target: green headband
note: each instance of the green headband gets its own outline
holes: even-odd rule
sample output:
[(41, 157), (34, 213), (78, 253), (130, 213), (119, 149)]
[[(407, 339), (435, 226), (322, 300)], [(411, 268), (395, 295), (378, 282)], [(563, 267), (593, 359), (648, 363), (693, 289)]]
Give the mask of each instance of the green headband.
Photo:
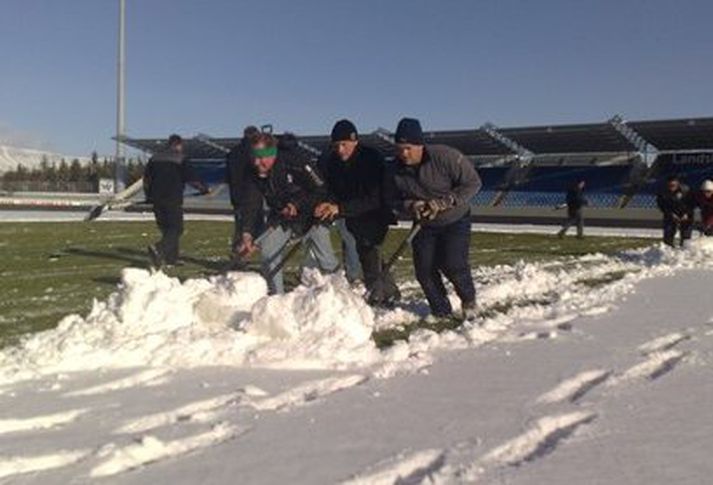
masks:
[(257, 158), (266, 158), (275, 157), (277, 154), (277, 147), (266, 147), (262, 148), (253, 148), (253, 155)]

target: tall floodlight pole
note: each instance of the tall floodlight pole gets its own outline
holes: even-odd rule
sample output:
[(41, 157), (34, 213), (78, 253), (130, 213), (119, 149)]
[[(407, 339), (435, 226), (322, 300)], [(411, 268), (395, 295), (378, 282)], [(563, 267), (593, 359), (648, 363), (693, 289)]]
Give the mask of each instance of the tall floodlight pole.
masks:
[(125, 134), (125, 27), (125, 0), (119, 0), (119, 17), (118, 48), (117, 71), (117, 108), (116, 131), (115, 176), (115, 191), (118, 192), (124, 189), (126, 184), (126, 172), (124, 147), (120, 140)]

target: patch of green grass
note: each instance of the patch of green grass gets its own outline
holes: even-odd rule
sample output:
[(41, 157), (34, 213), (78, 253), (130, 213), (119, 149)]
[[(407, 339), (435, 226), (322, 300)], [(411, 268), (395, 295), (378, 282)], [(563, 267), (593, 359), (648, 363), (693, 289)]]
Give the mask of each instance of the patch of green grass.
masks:
[[(147, 268), (146, 246), (158, 238), (158, 232), (153, 222), (112, 222), (99, 221), (91, 223), (72, 223), (66, 222), (0, 223), (0, 346), (16, 341), (21, 335), (54, 327), (63, 316), (72, 313), (84, 314), (90, 309), (93, 299), (104, 299), (114, 290), (120, 278), (121, 269), (128, 266)], [(609, 253), (650, 244), (648, 240), (632, 238), (589, 237), (583, 240), (572, 238), (559, 239), (550, 235), (477, 233), (473, 235), (470, 258), (473, 265), (511, 264), (520, 261), (546, 261), (596, 252)], [(226, 261), (233, 228), (230, 222), (188, 221), (181, 245), (185, 266), (175, 268), (169, 273), (182, 279), (216, 273)], [(393, 269), (398, 280), (413, 280), (412, 259), (409, 250)], [(385, 255), (389, 255), (407, 233), (403, 228), (391, 230), (384, 246)], [(295, 258), (286, 267), (286, 282), (296, 284), (299, 258)], [(333, 241), (339, 241), (335, 232)]]

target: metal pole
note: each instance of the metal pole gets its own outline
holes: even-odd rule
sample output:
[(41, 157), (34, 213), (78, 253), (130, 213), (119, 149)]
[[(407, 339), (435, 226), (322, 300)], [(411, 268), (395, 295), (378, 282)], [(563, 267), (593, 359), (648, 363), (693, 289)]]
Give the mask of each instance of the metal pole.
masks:
[(117, 77), (117, 116), (116, 123), (117, 137), (115, 159), (115, 191), (120, 192), (125, 188), (126, 182), (126, 174), (124, 145), (119, 141), (125, 134), (125, 27), (125, 0), (119, 0), (119, 21), (118, 44)]

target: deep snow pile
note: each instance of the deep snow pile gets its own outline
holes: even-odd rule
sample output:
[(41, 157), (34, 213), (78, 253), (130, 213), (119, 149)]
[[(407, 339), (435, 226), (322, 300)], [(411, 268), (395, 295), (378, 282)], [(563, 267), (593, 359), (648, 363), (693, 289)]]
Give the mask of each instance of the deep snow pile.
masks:
[(233, 273), (207, 279), (192, 279), (181, 283), (178, 279), (138, 269), (125, 269), (118, 290), (104, 302), (96, 302), (88, 316), (71, 315), (63, 319), (55, 329), (37, 334), (24, 341), (19, 347), (0, 352), (0, 366), (6, 378), (23, 378), (38, 374), (140, 366), (194, 367), (207, 365), (258, 366), (300, 368), (339, 368), (352, 364), (369, 364), (378, 354), (371, 338), (374, 317), (369, 307), (354, 293), (340, 276), (323, 276), (316, 272), (305, 273), (305, 285), (286, 295), (268, 296), (265, 281), (256, 273)]
[[(144, 366), (185, 368), (212, 365), (331, 369), (366, 367), (376, 364), (373, 375), (384, 376), (429, 364), (434, 350), (478, 345), (492, 340), (555, 337), (562, 325), (578, 316), (604, 312), (641, 279), (683, 269), (713, 265), (713, 240), (699, 239), (687, 250), (674, 250), (660, 245), (615, 256), (592, 255), (566, 261), (483, 268), (476, 271), (480, 306), (487, 311), (484, 320), (441, 335), (423, 329), (413, 333), (408, 342), (399, 342), (387, 351), (378, 351), (371, 337), (373, 330), (402, 325), (424, 316), (423, 304), (375, 314), (339, 275), (324, 276), (316, 272), (305, 272), (302, 285), (286, 295), (268, 296), (264, 280), (255, 273), (231, 273), (224, 276), (184, 281), (137, 269), (125, 269), (119, 289), (104, 302), (96, 302), (88, 316), (71, 315), (62, 320), (57, 328), (29, 337), (20, 346), (0, 352), (0, 372), (5, 379), (15, 380), (45, 374), (86, 370)], [(586, 285), (586, 281), (604, 280), (618, 273), (626, 275), (612, 284)], [(403, 286), (407, 292), (414, 287), (412, 283)], [(488, 308), (499, 309), (488, 315)]]

